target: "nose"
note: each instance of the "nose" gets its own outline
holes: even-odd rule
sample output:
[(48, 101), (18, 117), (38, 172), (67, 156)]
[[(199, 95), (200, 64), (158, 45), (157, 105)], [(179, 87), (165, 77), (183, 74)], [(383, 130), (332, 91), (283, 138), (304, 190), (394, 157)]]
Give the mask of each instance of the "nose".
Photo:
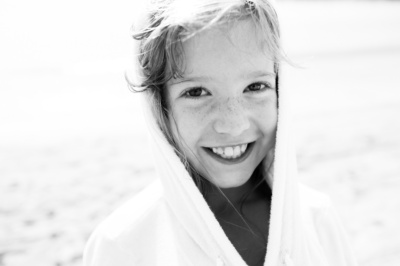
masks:
[(232, 136), (239, 136), (250, 127), (250, 123), (249, 118), (243, 103), (240, 99), (230, 98), (228, 100), (218, 105), (217, 110), (216, 117), (213, 125), (214, 129), (217, 133), (224, 134), (228, 134)]

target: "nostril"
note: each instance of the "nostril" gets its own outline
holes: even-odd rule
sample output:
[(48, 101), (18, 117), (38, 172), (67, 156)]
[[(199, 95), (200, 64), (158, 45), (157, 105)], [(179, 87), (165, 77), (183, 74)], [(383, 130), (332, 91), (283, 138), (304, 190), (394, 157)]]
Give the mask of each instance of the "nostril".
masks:
[(225, 117), (217, 118), (213, 125), (216, 132), (222, 134), (229, 134), (235, 136), (237, 136), (241, 134), (250, 127), (250, 123), (248, 118), (244, 116), (234, 116), (236, 117), (231, 117), (227, 118)]

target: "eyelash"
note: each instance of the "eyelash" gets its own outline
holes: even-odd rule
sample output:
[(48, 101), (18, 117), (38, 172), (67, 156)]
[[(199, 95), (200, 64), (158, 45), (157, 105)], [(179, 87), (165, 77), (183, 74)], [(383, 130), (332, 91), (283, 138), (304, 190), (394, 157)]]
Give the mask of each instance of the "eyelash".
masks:
[[(259, 93), (263, 92), (267, 90), (273, 89), (273, 88), (269, 83), (265, 82), (256, 82), (254, 83), (253, 83), (246, 87), (245, 91), (247, 91), (251, 93)], [(259, 89), (261, 90), (254, 91), (248, 90), (249, 87), (253, 85), (260, 85), (264, 87), (265, 88)]]
[[(196, 87), (190, 88), (186, 90), (182, 93), (182, 97), (192, 99), (198, 100), (204, 96), (212, 95), (205, 88), (200, 86), (201, 87)], [(246, 91), (250, 93), (259, 93), (263, 92), (267, 90), (273, 89), (273, 88), (269, 83), (263, 82), (256, 82), (249, 85), (248, 85), (244, 91), (246, 92)], [(191, 96), (188, 94), (192, 91), (197, 90), (197, 89), (201, 89), (202, 90), (202, 94), (204, 92), (208, 93), (205, 95), (195, 96)], [(265, 87), (261, 89), (260, 90), (252, 91), (248, 89), (248, 88), (253, 85), (260, 85)]]
[(201, 87), (196, 87), (190, 88), (184, 91), (182, 95), (182, 97), (191, 99), (195, 99), (195, 100), (199, 99), (204, 96), (207, 96), (205, 95), (195, 96), (191, 96), (190, 97), (189, 92), (199, 89), (200, 89), (210, 95), (210, 93), (205, 88), (200, 86)]

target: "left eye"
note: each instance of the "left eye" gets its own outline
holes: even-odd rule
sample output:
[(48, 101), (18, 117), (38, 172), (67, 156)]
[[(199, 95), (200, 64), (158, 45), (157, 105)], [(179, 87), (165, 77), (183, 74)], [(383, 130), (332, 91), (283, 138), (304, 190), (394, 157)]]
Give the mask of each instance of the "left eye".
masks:
[(266, 84), (262, 83), (252, 83), (254, 84), (250, 84), (245, 90), (246, 91), (254, 92), (266, 90), (267, 89), (271, 87)]

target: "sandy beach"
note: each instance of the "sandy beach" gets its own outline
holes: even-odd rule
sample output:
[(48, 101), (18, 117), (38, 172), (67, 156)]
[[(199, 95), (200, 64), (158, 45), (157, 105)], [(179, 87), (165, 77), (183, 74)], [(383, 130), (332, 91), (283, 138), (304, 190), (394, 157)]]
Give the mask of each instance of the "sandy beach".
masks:
[[(39, 1), (56, 10), (53, 15), (44, 15), (37, 22), (28, 10), (40, 10), (27, 2), (27, 10), (21, 10), (15, 2), (5, 1), (0, 12), (0, 25), (6, 25), (0, 31), (7, 41), (0, 54), (2, 58), (0, 88), (0, 266), (81, 266), (81, 255), (85, 243), (95, 226), (120, 204), (134, 195), (154, 179), (155, 173), (147, 143), (145, 127), (136, 96), (127, 89), (124, 79), (130, 48), (129, 27), (132, 20), (128, 11), (134, 4), (121, 0), (112, 5), (73, 1), (60, 7), (47, 0)], [(291, 91), (296, 134), (300, 180), (332, 197), (361, 266), (400, 266), (400, 80), (400, 1), (331, 1), (322, 3), (315, 1), (283, 1), (279, 10), (287, 55), (301, 67), (285, 66), (284, 78), (286, 85)], [(73, 16), (81, 19), (79, 24), (57, 19), (58, 11), (64, 20)], [(64, 39), (44, 44), (49, 33)], [(13, 14), (19, 14), (27, 20), (32, 19), (30, 24)], [(35, 43), (34, 30), (40, 39)], [(54, 25), (45, 24), (53, 18)]]

